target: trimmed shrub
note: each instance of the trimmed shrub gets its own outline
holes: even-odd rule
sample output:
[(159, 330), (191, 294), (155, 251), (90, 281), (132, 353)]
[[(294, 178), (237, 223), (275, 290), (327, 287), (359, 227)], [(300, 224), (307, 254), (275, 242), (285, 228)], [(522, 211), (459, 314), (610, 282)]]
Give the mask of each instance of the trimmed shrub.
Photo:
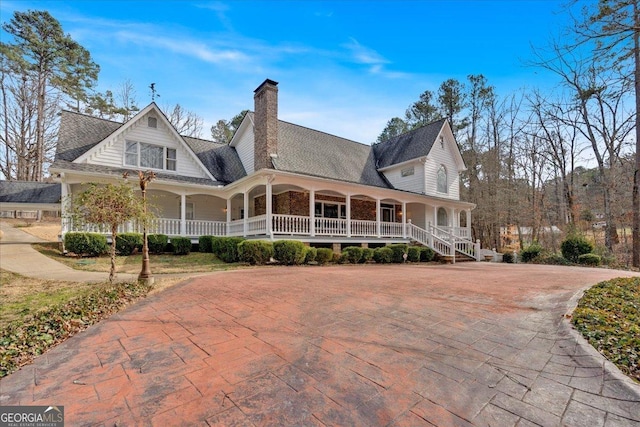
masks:
[(432, 262), (435, 256), (435, 251), (432, 249), (428, 247), (421, 247), (420, 250), (420, 261), (423, 262)]
[(514, 263), (516, 259), (514, 252), (510, 252), (512, 251), (503, 253), (503, 257), (502, 259), (503, 263)]
[(303, 263), (305, 258), (305, 251), (306, 247), (303, 242), (288, 240), (281, 240), (273, 243), (274, 251), (274, 258), (285, 265), (299, 265)]
[(600, 265), (602, 259), (599, 255), (591, 253), (586, 253), (588, 254), (583, 254), (578, 257), (578, 263), (583, 265), (596, 266)]
[(227, 239), (227, 237), (212, 236), (211, 241), (211, 252), (219, 258), (220, 258), (220, 254), (222, 253), (223, 248), (225, 239)]
[(421, 253), (420, 247), (416, 246), (409, 246), (407, 250), (407, 261), (414, 262), (419, 262), (420, 260), (420, 251)]
[(559, 255), (554, 254), (542, 257), (539, 259), (540, 263), (550, 265), (561, 265), (566, 266), (571, 264), (567, 259)]
[(132, 254), (136, 249), (141, 251), (143, 243), (143, 235), (139, 233), (121, 233), (116, 236), (116, 252), (123, 256), (128, 256)]
[(107, 252), (109, 249), (106, 236), (98, 233), (70, 232), (65, 234), (64, 241), (65, 249), (76, 254), (76, 255), (83, 256), (95, 257)]
[(374, 253), (373, 258), (376, 263), (391, 263), (393, 258), (394, 253), (392, 249), (388, 247), (382, 247), (374, 250)]
[(321, 265), (325, 264), (332, 260), (333, 258), (333, 250), (328, 248), (318, 248), (316, 252), (316, 262)]
[(149, 234), (147, 238), (149, 250), (152, 253), (156, 254), (160, 254), (164, 253), (168, 244), (169, 240), (168, 236), (163, 234)]
[(238, 255), (239, 259), (244, 262), (247, 262), (252, 265), (261, 265), (266, 264), (270, 260), (274, 253), (273, 245), (271, 242), (262, 240), (244, 240), (237, 245)]
[(354, 264), (358, 263), (361, 259), (363, 255), (363, 248), (355, 246), (350, 246), (342, 249), (342, 257), (344, 261), (349, 263)]
[(187, 255), (191, 252), (192, 246), (191, 239), (186, 237), (171, 237), (171, 243), (173, 246), (173, 251), (174, 255)]
[(387, 246), (387, 248), (391, 249), (393, 254), (392, 257), (392, 261), (390, 262), (397, 263), (403, 263), (405, 260), (403, 255), (407, 253), (408, 247), (406, 244), (392, 244)]
[(315, 261), (317, 256), (317, 249), (313, 247), (306, 247), (305, 250), (305, 256), (304, 263), (307, 264), (311, 263)]
[(370, 248), (362, 248), (362, 256), (359, 262), (362, 263), (366, 263), (372, 260), (373, 258), (374, 253), (374, 249)]
[(534, 261), (542, 253), (543, 249), (539, 244), (535, 242), (529, 246), (522, 251), (520, 255), (522, 261), (526, 263)]
[(206, 253), (212, 253), (213, 251), (213, 241), (215, 237), (216, 236), (205, 235), (204, 236), (200, 236), (198, 242), (199, 248), (199, 252)]
[(346, 262), (346, 258), (345, 260), (341, 253), (333, 253), (332, 258), (332, 262), (338, 264), (342, 264)]
[(581, 255), (592, 253), (594, 247), (592, 243), (582, 236), (576, 235), (571, 235), (566, 238), (561, 244), (561, 250), (563, 257), (570, 261), (574, 263), (578, 263)]
[(241, 237), (213, 237), (212, 244), (213, 252), (218, 258), (227, 263), (239, 262), (238, 245), (242, 242), (246, 240)]

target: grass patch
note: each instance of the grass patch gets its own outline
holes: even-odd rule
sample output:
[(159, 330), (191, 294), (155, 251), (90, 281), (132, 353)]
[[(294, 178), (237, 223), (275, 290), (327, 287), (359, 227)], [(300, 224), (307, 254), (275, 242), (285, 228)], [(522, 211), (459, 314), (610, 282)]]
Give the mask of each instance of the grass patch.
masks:
[(599, 283), (585, 292), (573, 314), (572, 322), (575, 326), (589, 342), (596, 349), (634, 380), (640, 383), (640, 277), (632, 278), (619, 278)]
[(25, 281), (31, 282), (30, 287), (37, 286), (37, 280), (29, 279), (16, 274), (1, 271), (3, 296), (7, 287), (12, 302), (2, 304), (2, 323), (0, 327), (0, 378), (6, 376), (20, 367), (31, 362), (33, 358), (43, 353), (49, 348), (118, 311), (132, 302), (147, 295), (151, 289), (148, 285), (138, 283), (100, 284), (82, 285), (40, 281), (54, 288), (49, 292), (50, 300), (46, 296), (46, 291), (29, 291), (25, 288), (19, 289)]
[[(171, 254), (149, 255), (152, 274), (163, 274), (186, 273), (205, 272), (225, 270), (243, 265), (238, 263), (225, 263), (211, 253), (191, 252), (191, 254), (179, 256)], [(42, 243), (32, 245), (35, 249), (47, 256), (72, 268), (79, 270), (99, 272), (110, 272), (110, 259), (108, 255), (91, 258), (79, 258), (65, 255), (58, 248), (57, 243)], [(136, 274), (140, 272), (142, 261), (142, 255), (138, 253), (133, 255), (116, 257), (116, 272), (121, 273), (131, 273)]]

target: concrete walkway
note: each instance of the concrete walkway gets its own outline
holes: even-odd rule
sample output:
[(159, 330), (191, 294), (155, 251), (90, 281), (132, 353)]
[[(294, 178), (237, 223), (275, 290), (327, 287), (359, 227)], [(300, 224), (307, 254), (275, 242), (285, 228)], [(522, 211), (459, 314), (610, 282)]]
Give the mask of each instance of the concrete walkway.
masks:
[[(14, 272), (25, 276), (52, 280), (94, 283), (106, 282), (108, 278), (108, 273), (75, 270), (52, 259), (40, 253), (31, 247), (32, 243), (44, 242), (32, 235), (12, 226), (8, 223), (0, 221), (0, 229), (2, 233), (2, 239), (0, 239), (0, 268), (4, 270)], [(132, 274), (117, 274), (115, 281), (128, 281), (137, 280), (137, 276)]]
[(27, 367), (0, 381), (0, 405), (64, 405), (67, 425), (127, 426), (131, 425), (300, 426), (640, 426), (640, 386), (622, 375), (569, 327), (564, 315), (580, 290), (599, 281), (632, 273), (599, 269), (551, 266), (466, 263), (453, 265), (387, 265), (269, 268), (222, 272), (200, 277), (149, 297), (54, 348)]

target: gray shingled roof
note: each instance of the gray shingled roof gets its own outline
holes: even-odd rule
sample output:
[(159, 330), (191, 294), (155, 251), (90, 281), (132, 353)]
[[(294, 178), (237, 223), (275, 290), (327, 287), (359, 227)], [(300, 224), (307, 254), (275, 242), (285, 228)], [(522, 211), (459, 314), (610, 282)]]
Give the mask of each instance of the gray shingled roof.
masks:
[[(378, 169), (427, 155), (431, 148), (446, 118), (373, 146), (374, 147), (279, 120), (278, 156), (274, 161), (275, 169), (301, 174), (385, 188), (392, 188)], [(128, 169), (96, 165), (71, 163), (118, 129), (123, 124), (63, 110), (55, 159), (50, 168), (73, 170), (121, 176)], [(211, 141), (183, 136), (184, 140), (217, 181), (158, 173), (158, 178), (163, 180), (211, 185), (229, 184), (247, 175), (235, 149), (225, 144), (218, 144)]]
[(57, 183), (29, 182), (23, 181), (0, 181), (0, 203), (24, 203), (53, 204), (60, 203), (61, 199), (61, 185)]
[(377, 168), (384, 168), (392, 165), (401, 163), (409, 160), (427, 156), (447, 119), (444, 118), (419, 128), (372, 146), (378, 163)]
[[(113, 175), (120, 175), (129, 169), (108, 167), (99, 165), (77, 164), (71, 162), (89, 150), (107, 137), (124, 124), (68, 111), (62, 111), (60, 127), (54, 163), (50, 166), (54, 169), (65, 169), (101, 173)], [(158, 179), (180, 182), (189, 182), (210, 185), (216, 185), (229, 183), (241, 178), (246, 175), (240, 159), (234, 149), (226, 145), (200, 139), (182, 136), (186, 143), (194, 152), (204, 165), (217, 180), (184, 177), (161, 173), (157, 173)]]
[(219, 182), (220, 181), (227, 184), (242, 178), (246, 175), (243, 165), (235, 149), (225, 144), (220, 144), (205, 140), (188, 137), (182, 137), (198, 157), (203, 164)]
[(79, 157), (119, 128), (123, 124), (115, 122), (68, 111), (62, 111), (60, 122), (55, 158), (55, 161), (59, 160), (72, 161)]
[(389, 184), (376, 169), (372, 150), (370, 146), (311, 129), (286, 122), (280, 120), (278, 124), (278, 157), (273, 161), (276, 169), (290, 172), (385, 188), (390, 188)]
[[(95, 173), (117, 177), (122, 177), (125, 172), (131, 177), (137, 177), (138, 173), (138, 169), (119, 168), (108, 166), (84, 163), (76, 163), (60, 160), (53, 163), (50, 167), (51, 170), (70, 170), (74, 171)], [(169, 174), (160, 172), (155, 172), (157, 180), (184, 183), (190, 183), (206, 185), (221, 185), (224, 183), (219, 181), (214, 181), (208, 178), (200, 178)]]

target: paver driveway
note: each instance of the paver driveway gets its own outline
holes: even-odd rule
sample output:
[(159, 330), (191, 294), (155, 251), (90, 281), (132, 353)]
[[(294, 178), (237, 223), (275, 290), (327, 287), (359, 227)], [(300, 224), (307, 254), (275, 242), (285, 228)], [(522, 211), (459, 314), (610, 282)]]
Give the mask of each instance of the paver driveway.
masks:
[(562, 319), (571, 297), (584, 286), (627, 273), (597, 269), (475, 263), (450, 265), (421, 265), (264, 268), (219, 273), (199, 278), (154, 295), (60, 345), (20, 371), (0, 381), (0, 404), (64, 405), (67, 425), (160, 425), (274, 425), (405, 426), (528, 425), (623, 426), (640, 425), (640, 387), (608, 372), (602, 359), (580, 344)]

